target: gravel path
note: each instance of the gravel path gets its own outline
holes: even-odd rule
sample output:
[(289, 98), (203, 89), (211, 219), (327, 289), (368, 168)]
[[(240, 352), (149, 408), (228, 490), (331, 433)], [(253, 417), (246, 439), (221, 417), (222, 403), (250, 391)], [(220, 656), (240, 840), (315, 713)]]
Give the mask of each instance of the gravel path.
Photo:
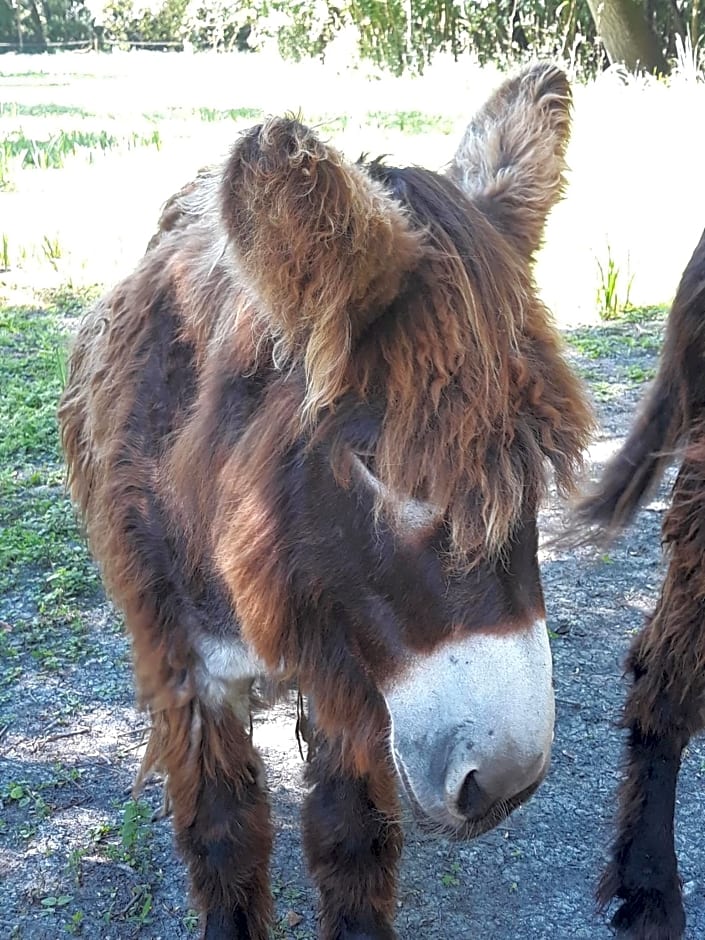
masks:
[[(128, 651), (113, 612), (99, 596), (83, 613), (89, 640), (72, 658), (69, 645), (76, 642), (76, 625), (56, 640), (58, 669), (24, 653), (4, 663), (0, 691), (0, 936), (48, 940), (73, 934), (93, 938), (195, 938), (195, 918), (187, 903), (183, 870), (173, 851), (169, 823), (149, 823), (148, 813), (160, 805), (160, 786), (150, 785), (137, 809), (124, 809), (139, 757), (145, 719), (133, 709)], [(480, 937), (490, 940), (598, 940), (612, 935), (603, 918), (595, 915), (591, 893), (609, 841), (622, 736), (615, 726), (625, 691), (621, 664), (630, 639), (654, 601), (662, 573), (658, 531), (668, 491), (667, 480), (628, 538), (602, 558), (589, 551), (545, 552), (542, 562), (554, 657), (558, 717), (551, 774), (535, 798), (499, 828), (470, 844), (454, 845), (430, 840), (409, 824), (399, 892), (397, 923), (400, 940), (442, 940)], [(303, 864), (298, 828), (302, 768), (294, 737), (294, 708), (286, 703), (255, 719), (254, 736), (265, 756), (278, 832), (272, 875), (277, 901), (276, 938), (315, 938), (315, 901)], [(592, 385), (601, 415), (604, 439), (594, 452), (601, 458), (625, 431), (643, 386), (638, 382), (653, 369), (661, 325), (624, 323), (574, 334), (575, 359)], [(701, 836), (705, 814), (705, 745), (702, 739), (691, 744), (680, 779), (677, 819), (678, 851), (686, 895), (689, 940), (705, 937), (705, 848)], [(29, 588), (22, 583), (0, 598), (0, 627), (8, 635), (27, 628), (36, 612)], [(551, 504), (543, 515), (543, 531), (549, 535), (560, 523), (562, 507)]]

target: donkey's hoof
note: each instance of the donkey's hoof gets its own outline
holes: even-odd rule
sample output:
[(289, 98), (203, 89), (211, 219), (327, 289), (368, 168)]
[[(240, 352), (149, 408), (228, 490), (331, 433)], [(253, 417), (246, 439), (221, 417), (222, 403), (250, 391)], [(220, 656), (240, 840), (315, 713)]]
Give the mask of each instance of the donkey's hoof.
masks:
[(205, 915), (205, 920), (202, 940), (254, 940), (248, 928), (246, 918), (241, 910), (232, 911), (219, 907), (211, 910)]
[(671, 887), (667, 891), (641, 890), (630, 892), (629, 896), (614, 914), (611, 922), (618, 936), (630, 940), (682, 940), (685, 929), (685, 916), (679, 887)]
[(389, 923), (380, 919), (378, 915), (364, 916), (357, 918), (347, 916), (343, 917), (339, 930), (334, 932), (335, 940), (397, 940), (397, 934)]

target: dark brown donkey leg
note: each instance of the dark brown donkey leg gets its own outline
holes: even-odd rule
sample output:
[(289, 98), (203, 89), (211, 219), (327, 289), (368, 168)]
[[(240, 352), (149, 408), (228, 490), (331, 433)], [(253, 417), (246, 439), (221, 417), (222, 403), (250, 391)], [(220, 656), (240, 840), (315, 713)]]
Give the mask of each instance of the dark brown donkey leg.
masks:
[(613, 846), (611, 861), (600, 882), (597, 898), (604, 907), (615, 897), (623, 902), (613, 918), (613, 925), (636, 940), (678, 940), (683, 936), (685, 921), (674, 844), (674, 816), (676, 787), (682, 751), (691, 736), (705, 725), (705, 463), (692, 448), (674, 487), (673, 502), (664, 522), (664, 540), (670, 544), (670, 564), (656, 611), (634, 643), (627, 662), (634, 681), (626, 703), (623, 724), (629, 731), (626, 758), (626, 778), (620, 788), (618, 834)]
[(268, 872), (272, 838), (269, 806), (265, 791), (262, 764), (241, 722), (227, 706), (212, 712), (195, 699), (182, 708), (169, 709), (157, 715), (154, 728), (156, 761), (167, 774), (176, 841), (189, 869), (193, 898), (203, 917), (206, 940), (267, 940), (272, 908)]
[(382, 755), (370, 774), (360, 777), (342, 769), (340, 742), (323, 741), (318, 737), (315, 755), (307, 771), (308, 782), (313, 786), (303, 808), (304, 842), (309, 868), (320, 894), (320, 935), (323, 940), (392, 940), (396, 935), (391, 925), (394, 911), (396, 876), (403, 840), (399, 823), (395, 780), (386, 755)]

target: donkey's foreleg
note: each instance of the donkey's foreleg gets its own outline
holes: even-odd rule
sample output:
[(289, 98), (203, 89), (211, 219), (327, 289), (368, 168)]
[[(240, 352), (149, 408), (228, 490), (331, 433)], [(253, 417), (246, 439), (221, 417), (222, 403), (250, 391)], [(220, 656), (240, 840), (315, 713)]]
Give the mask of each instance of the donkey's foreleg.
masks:
[[(682, 752), (690, 737), (705, 725), (705, 604), (699, 581), (704, 576), (691, 567), (692, 541), (685, 537), (672, 542), (672, 555), (662, 594), (655, 614), (634, 643), (627, 662), (634, 681), (628, 697), (622, 722), (629, 732), (626, 755), (626, 777), (619, 790), (618, 834), (612, 848), (612, 857), (598, 888), (598, 899), (604, 907), (614, 898), (623, 901), (613, 919), (613, 925), (636, 940), (678, 940), (683, 935), (685, 921), (674, 843), (674, 815), (677, 780)], [(679, 508), (676, 495), (672, 514)], [(669, 513), (665, 533), (673, 520)], [(698, 561), (702, 569), (704, 555)]]
[(627, 664), (634, 678), (621, 723), (630, 731), (627, 747), (626, 778), (620, 788), (618, 834), (612, 849), (612, 858), (598, 888), (598, 900), (605, 906), (613, 897), (622, 901), (612, 923), (635, 940), (679, 940), (686, 926), (674, 845), (674, 811), (677, 779), (682, 751), (691, 736), (705, 727), (705, 450), (701, 434), (699, 442), (691, 446), (674, 485), (672, 504), (664, 520), (663, 536), (670, 553), (668, 569), (656, 611), (633, 644)]
[(158, 715), (154, 726), (160, 746), (159, 764), (167, 774), (177, 844), (188, 866), (194, 901), (203, 914), (205, 940), (268, 940), (272, 909), (268, 872), (272, 840), (269, 805), (265, 792), (262, 764), (241, 722), (225, 704), (214, 712), (195, 699), (183, 708), (166, 710)]
[[(613, 926), (635, 940), (679, 940), (683, 934), (685, 923), (674, 843), (674, 818), (676, 786), (682, 749), (687, 739), (677, 721), (673, 728), (665, 724), (656, 732), (645, 727), (640, 714), (645, 705), (645, 685), (649, 681), (634, 660), (639, 655), (636, 649), (632, 655), (635, 680), (626, 705), (624, 723), (629, 729), (626, 757), (626, 776), (619, 790), (619, 815), (616, 839), (612, 847), (611, 860), (601, 879), (598, 890), (598, 901), (605, 907), (613, 898), (622, 901), (612, 920)], [(663, 712), (667, 707), (662, 699), (654, 706)], [(659, 699), (656, 689), (649, 689), (650, 696)]]
[(392, 940), (396, 935), (392, 927), (397, 869), (403, 842), (399, 821), (395, 777), (384, 753), (369, 774), (361, 777), (343, 768), (340, 742), (323, 741), (317, 737), (317, 750), (307, 773), (312, 789), (306, 800), (303, 811), (303, 837), (309, 867), (320, 894), (320, 936), (325, 940)]

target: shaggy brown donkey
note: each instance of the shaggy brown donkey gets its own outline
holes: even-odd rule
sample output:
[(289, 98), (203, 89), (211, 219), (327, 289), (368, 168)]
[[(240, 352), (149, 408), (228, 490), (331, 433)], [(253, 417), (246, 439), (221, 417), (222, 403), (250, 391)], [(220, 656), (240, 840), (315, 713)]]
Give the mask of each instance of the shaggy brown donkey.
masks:
[(140, 699), (152, 716), (153, 729), (144, 764), (166, 773), (177, 843), (186, 861), (207, 937), (265, 940), (272, 911), (267, 872), (272, 832), (262, 764), (248, 733), (253, 690), (262, 676), (296, 684), (312, 700), (316, 731), (303, 818), (309, 868), (320, 892), (320, 934), (329, 940), (391, 939), (397, 865), (402, 847), (396, 780), (423, 821), (437, 832), (467, 839), (489, 829), (534, 792), (548, 769), (553, 726), (551, 663), (537, 560), (536, 514), (551, 463), (562, 488), (570, 486), (592, 419), (532, 280), (531, 265), (549, 210), (561, 193), (570, 104), (569, 86), (560, 70), (544, 65), (505, 83), (472, 122), (446, 175), (374, 162), (353, 165), (295, 120), (273, 118), (243, 134), (222, 167), (203, 173), (171, 201), (140, 267), (91, 311), (76, 340), (60, 417), (72, 488), (108, 590), (126, 614)]
[(629, 730), (625, 779), (621, 787), (618, 834), (612, 849), (612, 859), (600, 883), (598, 898), (604, 907), (614, 898), (622, 901), (612, 923), (637, 940), (676, 940), (683, 935), (685, 923), (674, 844), (673, 822), (677, 779), (682, 751), (690, 737), (705, 726), (705, 232), (683, 274), (668, 321), (658, 374), (626, 442), (607, 467), (596, 489), (578, 508), (579, 521), (611, 537), (626, 527), (661, 477), (664, 468), (680, 447), (682, 461), (663, 526), (663, 539), (668, 551), (668, 568), (657, 607), (632, 645), (627, 664), (634, 680), (624, 711), (623, 726)]

